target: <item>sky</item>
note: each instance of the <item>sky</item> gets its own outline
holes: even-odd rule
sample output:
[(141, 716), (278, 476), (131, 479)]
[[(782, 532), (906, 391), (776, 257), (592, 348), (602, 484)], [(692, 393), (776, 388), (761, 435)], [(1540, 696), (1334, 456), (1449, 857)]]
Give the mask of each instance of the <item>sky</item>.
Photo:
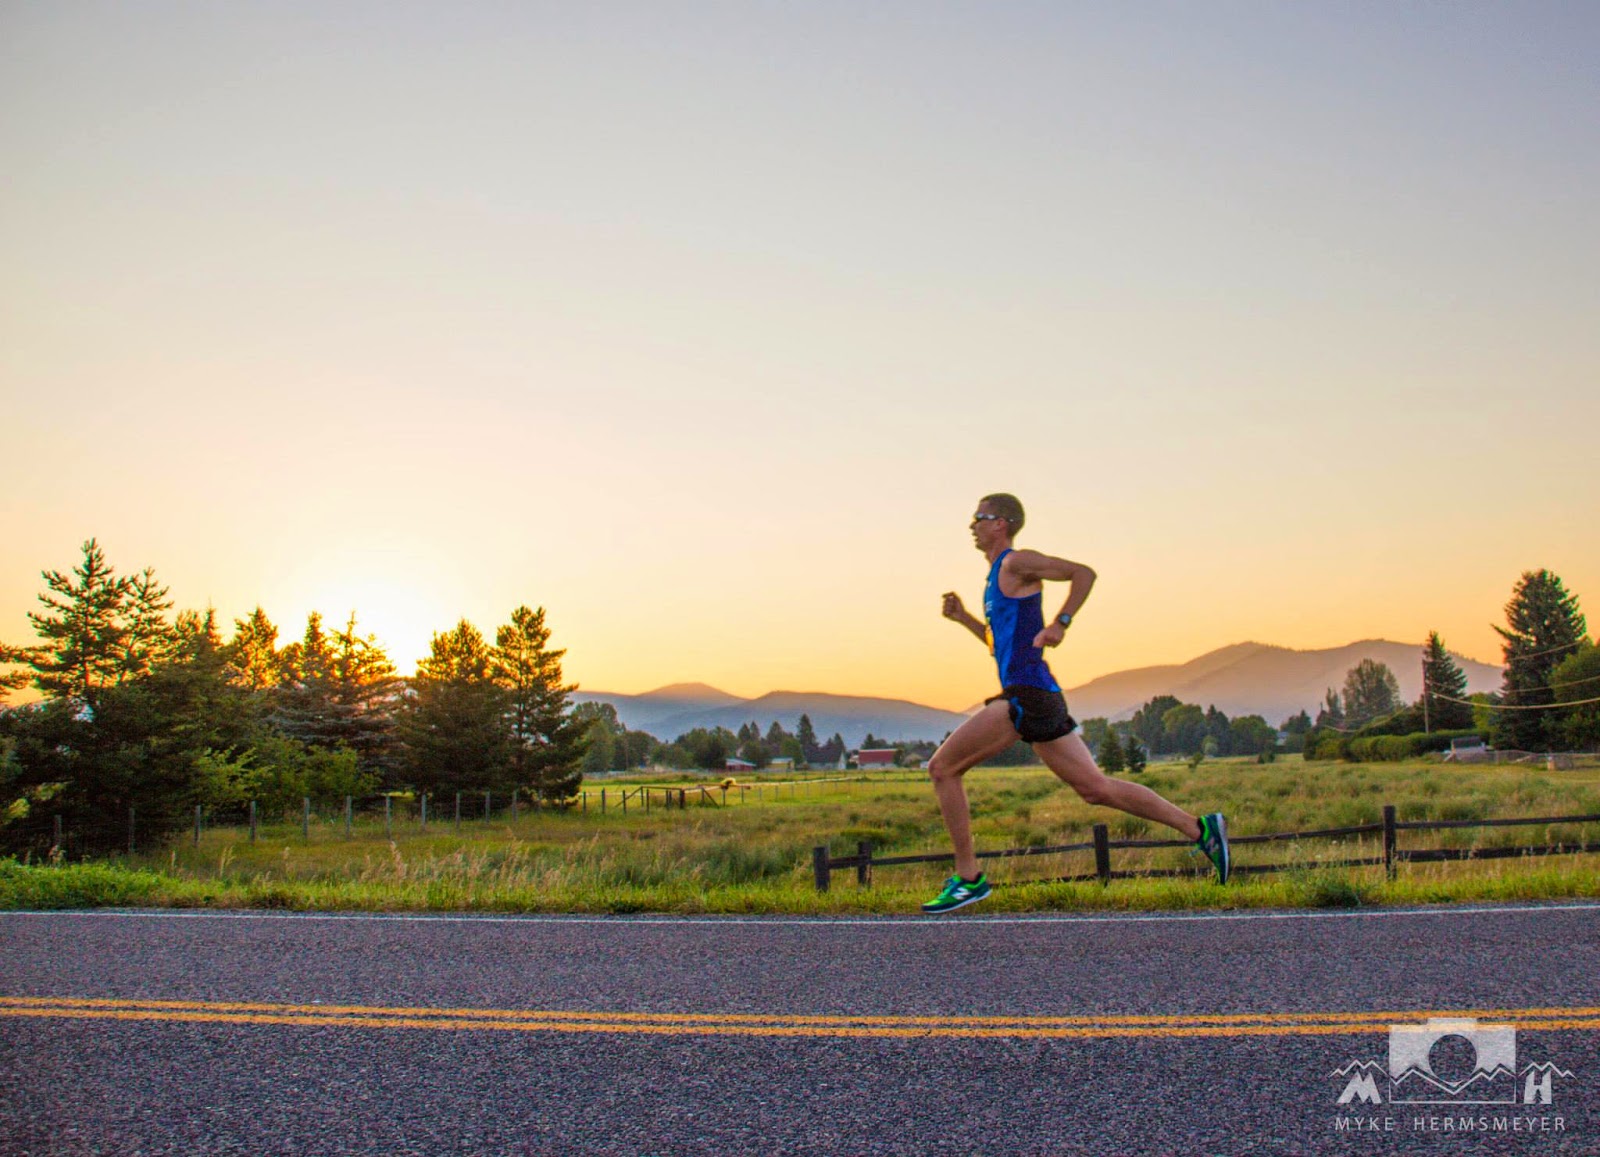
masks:
[(261, 605), (288, 642), (312, 609), (375, 634), (404, 672), (463, 616), (489, 633), (520, 604), (544, 607), (568, 675), (587, 689), (629, 693), (694, 680), (748, 697), (779, 689), (890, 696), (960, 710), (994, 691), (992, 663), (938, 608), (947, 589), (978, 605), (986, 568), (966, 529), (979, 496), (1010, 490), (1029, 510), (1018, 544), (1091, 565), (1100, 581), (1052, 663), (1064, 686), (1249, 640), (1303, 649), (1440, 633), (1458, 653), (1495, 662), (1504, 606), (1521, 572), (1547, 566), (1600, 614), (1600, 477), (1594, 447), (1600, 408), (1600, 71), (1592, 66), (1600, 9), (1589, 3), (660, 3), (0, 3), (0, 641), (27, 643), (42, 570), (69, 570), (92, 535), (123, 573), (153, 567), (181, 607), (213, 607), (226, 626)]

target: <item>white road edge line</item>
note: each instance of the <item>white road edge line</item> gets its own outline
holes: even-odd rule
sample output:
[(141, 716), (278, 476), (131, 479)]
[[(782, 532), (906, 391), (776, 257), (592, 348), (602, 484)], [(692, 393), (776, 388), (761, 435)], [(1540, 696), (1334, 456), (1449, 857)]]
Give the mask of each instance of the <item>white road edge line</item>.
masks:
[(800, 926), (921, 927), (930, 929), (981, 928), (1002, 925), (1053, 924), (1162, 923), (1222, 921), (1276, 921), (1333, 919), (1380, 919), (1412, 916), (1439, 917), (1481, 915), (1537, 914), (1600, 910), (1600, 902), (1539, 905), (1407, 908), (1396, 909), (1178, 913), (1054, 914), (985, 917), (974, 915), (955, 918), (852, 917), (660, 916), (562, 915), (558, 914), (492, 915), (420, 913), (302, 912), (171, 909), (85, 909), (0, 911), (0, 917), (60, 917), (80, 919), (264, 920), (492, 924), (577, 924), (663, 926), (689, 925), (719, 927), (768, 926)]

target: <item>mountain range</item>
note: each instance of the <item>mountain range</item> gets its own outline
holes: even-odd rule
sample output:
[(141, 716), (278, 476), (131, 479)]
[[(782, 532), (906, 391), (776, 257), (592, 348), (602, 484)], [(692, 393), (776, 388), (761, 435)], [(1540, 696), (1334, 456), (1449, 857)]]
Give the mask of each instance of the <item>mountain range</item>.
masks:
[[(1126, 719), (1153, 696), (1167, 694), (1235, 716), (1259, 713), (1274, 725), (1303, 709), (1314, 716), (1328, 689), (1341, 689), (1347, 672), (1367, 657), (1384, 663), (1394, 672), (1404, 701), (1415, 701), (1421, 690), (1420, 646), (1381, 640), (1366, 640), (1337, 648), (1303, 651), (1251, 642), (1224, 647), (1182, 664), (1144, 667), (1106, 675), (1066, 691), (1070, 710), (1078, 718)], [(679, 683), (637, 695), (581, 691), (573, 694), (572, 701), (610, 703), (624, 726), (670, 740), (696, 727), (736, 729), (752, 720), (765, 732), (775, 719), (793, 733), (802, 714), (808, 714), (820, 739), (839, 733), (850, 747), (859, 746), (869, 733), (880, 739), (940, 739), (982, 704), (961, 714), (897, 699), (777, 690), (755, 698), (742, 698), (701, 683)], [(1495, 690), (1501, 683), (1501, 669), (1455, 656), (1472, 692)]]

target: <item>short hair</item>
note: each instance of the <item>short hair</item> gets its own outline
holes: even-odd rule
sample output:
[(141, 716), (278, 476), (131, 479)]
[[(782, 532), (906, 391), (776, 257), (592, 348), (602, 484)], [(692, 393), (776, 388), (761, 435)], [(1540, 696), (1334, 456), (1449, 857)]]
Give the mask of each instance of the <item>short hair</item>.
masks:
[(1022, 504), (1015, 496), (1008, 493), (997, 493), (984, 496), (979, 503), (988, 503), (1007, 523), (1013, 536), (1022, 529), (1025, 517)]

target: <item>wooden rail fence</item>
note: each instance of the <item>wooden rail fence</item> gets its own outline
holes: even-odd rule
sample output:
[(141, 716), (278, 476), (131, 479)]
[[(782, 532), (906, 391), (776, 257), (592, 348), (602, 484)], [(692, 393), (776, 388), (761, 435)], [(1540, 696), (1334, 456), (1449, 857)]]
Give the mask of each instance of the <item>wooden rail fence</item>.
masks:
[[(1394, 805), (1384, 805), (1382, 822), (1330, 829), (1230, 837), (1230, 847), (1382, 833), (1382, 856), (1317, 861), (1315, 867), (1349, 867), (1382, 866), (1392, 879), (1399, 863), (1511, 858), (1600, 851), (1600, 842), (1527, 846), (1408, 849), (1399, 847), (1400, 832), (1478, 828), (1600, 823), (1600, 814), (1475, 820), (1398, 821)], [(1118, 871), (1112, 869), (1111, 854), (1114, 850), (1194, 847), (1186, 840), (1110, 840), (1107, 824), (1094, 824), (1091, 841), (977, 853), (978, 859), (998, 859), (1093, 851), (1095, 872), (1055, 878), (1054, 882), (1109, 881), (1132, 878), (1179, 877), (1195, 874), (1193, 869), (1142, 869)], [(856, 854), (834, 858), (825, 844), (813, 848), (813, 871), (817, 891), (828, 891), (834, 869), (854, 869), (858, 885), (871, 886), (873, 867), (953, 862), (953, 853), (873, 856), (870, 841), (859, 841)], [(1231, 872), (1245, 875), (1295, 870), (1308, 865), (1293, 863), (1239, 864), (1236, 857)]]

